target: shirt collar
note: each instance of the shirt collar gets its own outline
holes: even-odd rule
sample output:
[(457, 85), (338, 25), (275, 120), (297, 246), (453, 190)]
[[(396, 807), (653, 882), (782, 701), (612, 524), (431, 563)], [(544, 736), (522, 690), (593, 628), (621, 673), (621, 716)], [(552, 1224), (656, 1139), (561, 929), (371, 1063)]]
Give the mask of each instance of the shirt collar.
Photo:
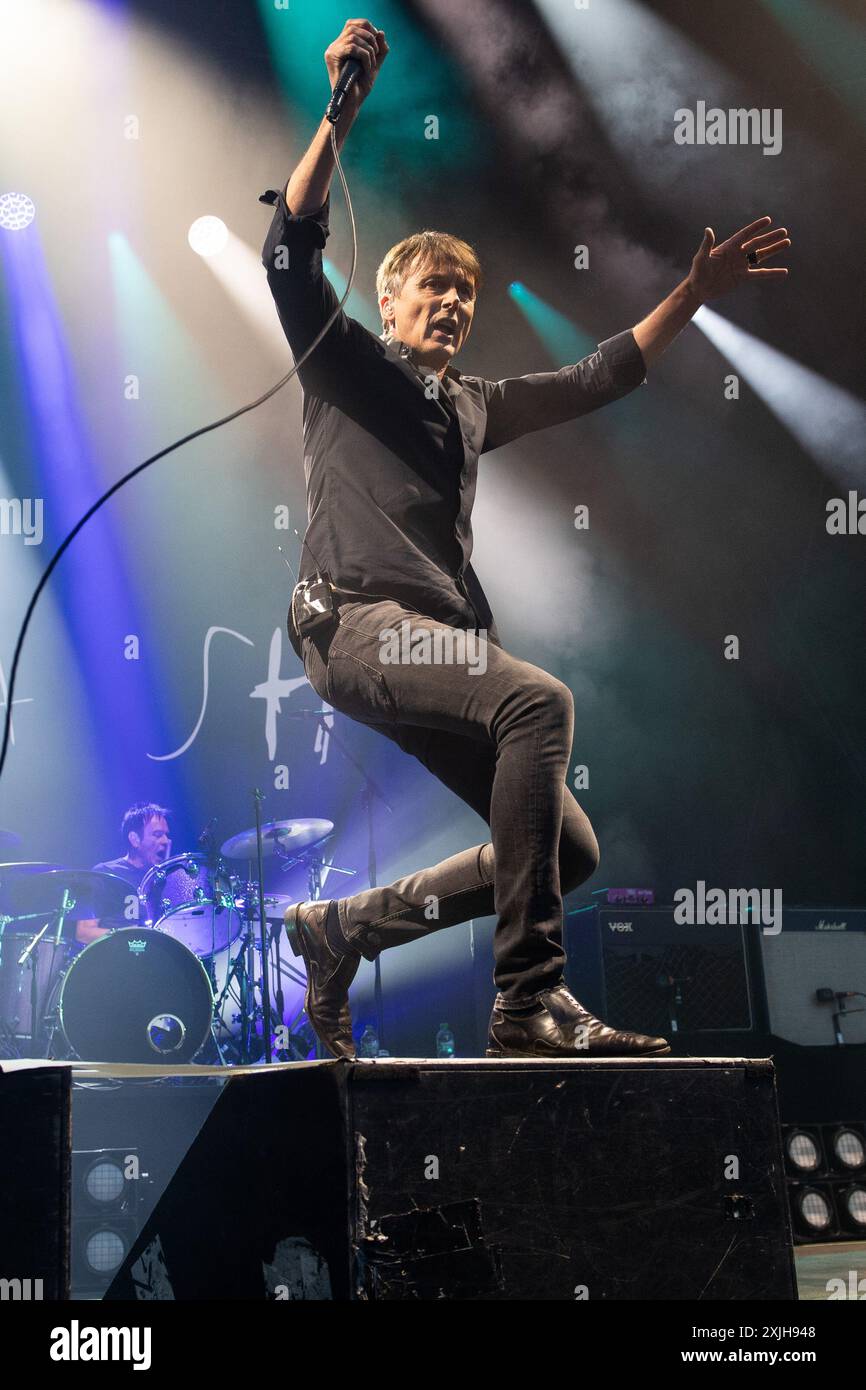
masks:
[[(399, 355), (401, 359), (406, 360), (419, 372), (423, 370), (422, 366), (416, 361), (414, 349), (403, 341), (393, 337), (387, 342)], [(462, 391), (460, 370), (449, 363), (445, 370), (441, 379), (450, 393), (455, 395)]]

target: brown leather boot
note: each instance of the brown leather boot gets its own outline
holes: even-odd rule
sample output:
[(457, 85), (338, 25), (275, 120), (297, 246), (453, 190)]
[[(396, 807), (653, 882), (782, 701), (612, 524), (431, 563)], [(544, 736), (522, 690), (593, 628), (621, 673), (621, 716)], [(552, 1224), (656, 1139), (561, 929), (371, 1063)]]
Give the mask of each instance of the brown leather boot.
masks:
[(346, 943), (345, 952), (334, 950), (326, 934), (326, 917), (333, 900), (304, 901), (289, 907), (283, 915), (291, 948), (296, 956), (303, 956), (307, 972), (307, 983), (304, 1005), (309, 1021), (321, 1043), (335, 1057), (354, 1058), (356, 1054), (352, 1031), (352, 1022), (347, 993), (361, 961), (361, 955)]

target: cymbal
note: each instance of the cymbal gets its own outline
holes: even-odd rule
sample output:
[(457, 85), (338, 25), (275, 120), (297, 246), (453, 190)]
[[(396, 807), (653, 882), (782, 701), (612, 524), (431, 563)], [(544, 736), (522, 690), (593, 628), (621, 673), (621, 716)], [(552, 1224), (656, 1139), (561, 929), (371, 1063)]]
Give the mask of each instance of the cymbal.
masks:
[[(293, 820), (273, 821), (262, 826), (262, 844), (264, 856), (272, 856), (279, 849), (290, 854), (319, 843), (334, 831), (334, 823), (330, 820), (314, 818), (303, 818)], [(253, 859), (257, 857), (257, 838), (255, 828), (236, 834), (221, 845), (221, 854), (228, 858), (239, 859)]]
[[(4, 889), (10, 888), (14, 907), (18, 913), (53, 913), (61, 908), (64, 890), (68, 890), (75, 904), (68, 914), (70, 921), (123, 915), (126, 900), (134, 890), (126, 880), (116, 874), (44, 865), (14, 866), (0, 866), (1, 870), (29, 868), (31, 872), (24, 876), (16, 877), (13, 883), (4, 882)], [(7, 908), (7, 914), (16, 915)], [(6, 872), (1, 876), (6, 880)]]
[(58, 868), (63, 866), (52, 863), (40, 861), (17, 861), (0, 864), (0, 883), (7, 881), (12, 878), (46, 871)]
[[(270, 922), (282, 922), (285, 911), (293, 902), (297, 902), (297, 898), (292, 898), (284, 892), (265, 892), (264, 899), (264, 914)], [(254, 916), (259, 916), (259, 885), (250, 882), (250, 889), (249, 900), (241, 893), (235, 899), (235, 905), (239, 913), (244, 911), (247, 901), (253, 904)]]
[(30, 876), (42, 873), (61, 867), (53, 863), (36, 861), (0, 863), (0, 913), (7, 915), (14, 916), (27, 912), (28, 908), (20, 904), (18, 898), (19, 892), (26, 887), (26, 883)]

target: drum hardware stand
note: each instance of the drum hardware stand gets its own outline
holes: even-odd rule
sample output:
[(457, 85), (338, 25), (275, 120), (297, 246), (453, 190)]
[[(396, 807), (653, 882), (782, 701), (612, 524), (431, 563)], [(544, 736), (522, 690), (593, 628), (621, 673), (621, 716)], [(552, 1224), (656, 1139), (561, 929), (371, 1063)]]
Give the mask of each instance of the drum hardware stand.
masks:
[[(239, 998), (240, 1046), (241, 1064), (250, 1064), (253, 1060), (253, 1045), (257, 1017), (262, 1016), (264, 1034), (270, 1038), (272, 1026), (282, 1024), (282, 1017), (276, 1015), (269, 998), (264, 992), (268, 966), (267, 954), (263, 957), (261, 987), (263, 1003), (260, 1010), (256, 1004), (255, 924), (259, 912), (258, 889), (254, 881), (246, 881), (244, 892), (237, 895), (236, 904), (240, 901), (239, 909), (243, 923), (243, 929), (237, 943), (237, 953), (228, 971), (225, 983), (214, 1004), (214, 1028), (219, 1030), (222, 1008), (231, 995), (232, 986), (237, 986)], [(304, 983), (304, 977), (286, 965), (285, 969), (299, 983)], [(265, 1027), (265, 1018), (269, 1018), (269, 1026)], [(220, 1046), (214, 1033), (214, 1041)]]
[(252, 1059), (252, 1039), (254, 1035), (256, 1015), (255, 994), (255, 969), (252, 927), (251, 894), (243, 893), (243, 928), (237, 944), (237, 952), (228, 972), (223, 989), (215, 1000), (214, 1011), (214, 1027), (218, 1029), (221, 1018), (221, 1009), (231, 994), (232, 988), (237, 981), (238, 992), (240, 1035), (240, 1063), (249, 1063)]
[(214, 1013), (214, 1017), (212, 1018), (210, 1031), (212, 1040), (218, 1060), (218, 1064), (222, 1066), (230, 1066), (223, 1054), (222, 1048), (217, 1035), (217, 1022), (216, 1013)]
[[(66, 918), (75, 906), (75, 900), (67, 888), (64, 888), (62, 903), (55, 913), (50, 914), (49, 919), (41, 929), (35, 934), (18, 959), (18, 967), (23, 968), (29, 964), (31, 975), (30, 983), (31, 999), (31, 1026), (30, 1045), (35, 1051), (38, 1045), (45, 1045), (46, 1039), (40, 1036), (40, 1031), (44, 1032), (44, 1023), (47, 1021), (39, 1017), (38, 979), (35, 960), (33, 956), (34, 951), (51, 927), (51, 918), (56, 916), (57, 920), (54, 933), (52, 961), (62, 943), (62, 936)], [(32, 913), (17, 919), (22, 921), (34, 917), (41, 917), (46, 914)], [(47, 1043), (53, 1045), (54, 1029)]]
[(273, 1061), (272, 1052), (270, 991), (267, 946), (267, 925), (264, 900), (264, 883), (261, 805), (265, 794), (258, 788), (254, 788), (253, 795), (256, 820), (258, 887), (259, 932), (261, 951), (262, 982), (261, 986), (262, 1002), (263, 1037), (265, 1044), (265, 1059), (267, 1065)]
[[(5, 1018), (0, 1017), (0, 1058), (7, 1059), (16, 1059), (20, 1057), (20, 1052), (15, 1035), (14, 1028)], [(3, 952), (3, 938), (6, 927), (16, 919), (11, 916), (0, 914), (0, 966), (2, 966)]]
[(220, 895), (219, 884), (222, 878), (227, 879), (233, 888), (232, 876), (228, 872), (226, 862), (219, 849), (214, 833), (218, 818), (214, 816), (198, 837), (198, 845), (204, 853), (206, 864), (212, 875), (214, 900), (211, 910), (211, 951), (208, 958), (208, 972), (215, 988), (215, 981), (213, 961), (217, 953), (216, 936), (216, 918), (221, 910), (231, 910), (234, 905), (234, 899), (231, 895), (228, 900)]
[(214, 1006), (214, 1024), (235, 980), (239, 982), (242, 1060), (251, 1061), (257, 1011), (255, 1000), (255, 950), (252, 924), (255, 919), (253, 903), (253, 890), (258, 896), (257, 908), (261, 962), (262, 1029), (266, 1064), (273, 1062), (271, 1031), (273, 1022), (268, 974), (267, 933), (264, 899), (261, 805), (265, 795), (257, 787), (253, 791), (256, 825), (258, 879), (255, 888), (250, 880), (245, 884), (243, 919), (245, 924), (238, 953), (227, 975), (225, 986)]

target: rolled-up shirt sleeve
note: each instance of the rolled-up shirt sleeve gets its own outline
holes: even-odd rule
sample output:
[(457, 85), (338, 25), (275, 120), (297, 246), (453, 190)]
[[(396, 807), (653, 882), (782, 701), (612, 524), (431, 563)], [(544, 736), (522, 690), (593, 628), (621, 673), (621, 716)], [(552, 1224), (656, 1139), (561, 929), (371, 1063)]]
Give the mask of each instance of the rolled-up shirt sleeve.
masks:
[[(274, 207), (273, 218), (263, 247), (262, 260), (282, 328), (296, 360), (300, 358), (338, 306), (338, 296), (323, 271), (322, 252), (329, 234), (330, 194), (320, 209), (308, 214), (293, 214), (289, 208), (283, 190), (269, 189), (258, 200)], [(359, 346), (368, 331), (341, 310), (323, 339), (299, 373), (304, 389), (318, 392), (325, 389), (347, 351)]]
[(596, 351), (574, 365), (566, 366), (555, 372), (539, 373), (492, 382), (482, 380), (480, 384), (487, 408), (487, 421), (482, 453), (513, 441), (525, 434), (577, 418), (625, 396), (645, 381), (646, 369), (643, 357), (630, 329), (600, 343)]

